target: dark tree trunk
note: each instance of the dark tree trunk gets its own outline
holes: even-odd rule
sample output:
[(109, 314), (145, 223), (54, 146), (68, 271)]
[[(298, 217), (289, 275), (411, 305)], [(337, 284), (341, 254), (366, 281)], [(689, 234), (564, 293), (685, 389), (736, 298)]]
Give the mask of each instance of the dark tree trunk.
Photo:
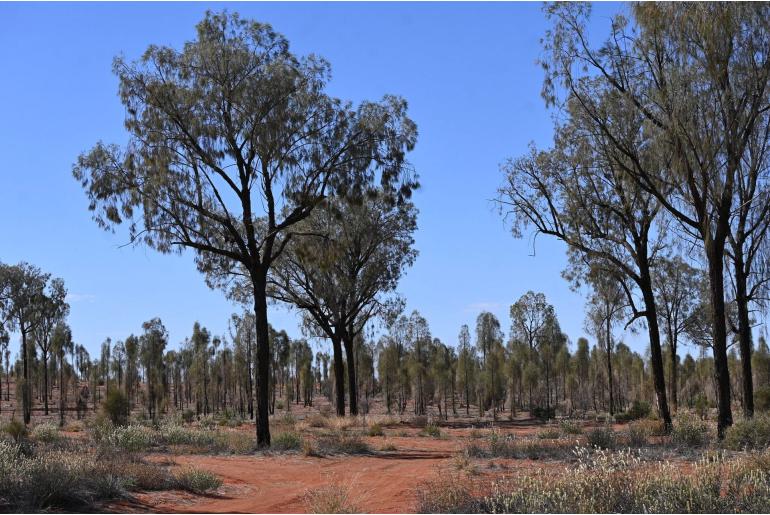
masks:
[(47, 417), (49, 413), (48, 398), (48, 390), (49, 386), (48, 375), (48, 366), (47, 368), (48, 357), (47, 353), (43, 353), (44, 389), (44, 413)]
[(343, 339), (343, 343), (345, 351), (347, 363), (347, 369), (349, 397), (349, 411), (352, 416), (358, 415), (357, 398), (358, 391), (357, 386), (355, 370), (355, 363), (354, 340), (347, 332)]
[(606, 322), (606, 343), (607, 364), (608, 378), (609, 400), (609, 414), (614, 416), (613, 382), (611, 351), (612, 350), (611, 343), (611, 331), (610, 324), (611, 322), (609, 313), (608, 312)]
[(734, 269), (735, 267), (736, 300), (738, 315), (738, 326), (739, 346), (742, 369), (743, 405), (744, 417), (749, 418), (753, 417), (754, 412), (752, 366), (751, 362), (752, 346), (752, 337), (748, 304), (747, 285), (747, 279), (744, 269), (743, 256), (736, 251)]
[(60, 401), (59, 405), (60, 421), (60, 427), (64, 427), (65, 417), (64, 413), (65, 407), (65, 398), (64, 391), (65, 393), (64, 382), (64, 356), (63, 352), (60, 352), (59, 359), (60, 374), (59, 387), (59, 393)]
[[(649, 338), (650, 342), (651, 360), (654, 387), (656, 394), (659, 415), (667, 432), (671, 429), (672, 423), (666, 396), (665, 376), (660, 338), (656, 304), (648, 265), (645, 260), (640, 271), (640, 285), (644, 299)], [(675, 367), (675, 355), (674, 357), (674, 369)]]
[(336, 335), (331, 338), (333, 350), (333, 363), (335, 382), (335, 388), (336, 410), (338, 416), (345, 416), (345, 393), (344, 386), (345, 382), (344, 375), (344, 369), (341, 340), (339, 336)]
[(23, 375), (22, 396), (23, 418), (25, 425), (30, 423), (31, 415), (31, 400), (29, 380), (28, 358), (27, 343), (27, 337), (26, 333), (23, 329), (21, 332), (22, 342)]
[(710, 292), (710, 299), (713, 311), (712, 328), (715, 384), (717, 388), (718, 412), (717, 429), (718, 437), (722, 439), (727, 428), (732, 425), (731, 398), (731, 389), (727, 356), (727, 333), (726, 328), (724, 292), (724, 237), (719, 244), (719, 240), (710, 242), (706, 247), (707, 252)]
[(259, 277), (260, 280), (254, 281), (254, 304), (256, 328), (257, 353), (256, 357), (257, 365), (257, 413), (256, 422), (257, 446), (262, 448), (270, 446), (271, 440), (269, 426), (268, 401), (270, 370), (270, 355), (269, 332), (267, 314), (267, 302), (264, 278)]

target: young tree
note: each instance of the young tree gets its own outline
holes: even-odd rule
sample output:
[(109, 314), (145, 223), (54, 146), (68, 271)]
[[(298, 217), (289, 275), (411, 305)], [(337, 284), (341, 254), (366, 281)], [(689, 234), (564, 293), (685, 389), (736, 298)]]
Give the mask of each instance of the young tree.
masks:
[[(359, 202), (338, 198), (329, 198), (296, 228), (309, 236), (291, 242), (275, 265), (269, 279), (269, 296), (294, 305), (304, 312), (306, 324), (312, 332), (331, 339), (334, 356), (335, 376), (340, 385), (343, 371), (341, 353), (344, 346), (348, 377), (350, 414), (356, 415), (358, 411), (355, 373), (354, 342), (370, 319), (400, 310), (399, 299), (387, 296), (393, 293), (405, 268), (411, 265), (418, 253), (413, 249), (413, 233), (416, 228), (416, 208), (410, 203), (393, 204), (385, 195), (379, 194)], [(344, 415), (344, 392), (340, 389), (337, 404), (337, 415)]]
[(66, 403), (66, 390), (64, 370), (65, 370), (65, 355), (72, 350), (74, 345), (72, 339), (71, 331), (68, 325), (62, 321), (55, 326), (51, 338), (51, 348), (58, 358), (59, 364), (59, 423), (60, 427), (64, 427)]
[(468, 326), (463, 323), (458, 337), (459, 345), (458, 360), (459, 382), (460, 389), (464, 392), (465, 399), (466, 415), (469, 415), (471, 396), (471, 392), (476, 390), (475, 381), (475, 375), (478, 365), (475, 347), (471, 343), (471, 338)]
[(269, 446), (268, 398), (270, 357), (266, 294), (268, 271), (295, 234), (295, 228), (328, 194), (364, 195), (379, 177), (380, 188), (395, 196), (408, 196), (414, 184), (404, 156), (415, 144), (416, 127), (406, 116), (406, 102), (390, 95), (380, 103), (364, 102), (357, 109), (324, 93), (330, 70), (328, 63), (316, 57), (299, 58), (289, 51), (288, 41), (265, 24), (240, 19), (237, 15), (208, 13), (197, 27), (197, 38), (180, 50), (152, 45), (135, 64), (117, 58), (114, 68), (120, 82), (120, 94), (127, 113), (126, 125), (132, 137), (124, 149), (101, 143), (79, 157), (72, 171), (87, 193), (98, 224), (111, 229), (128, 220), (131, 241), (146, 244), (164, 253), (190, 248), (209, 285), (226, 288), (237, 274), (250, 284), (256, 321), (257, 401), (257, 445)]
[(43, 393), (44, 405), (44, 414), (48, 416), (49, 410), (48, 400), (49, 394), (49, 378), (48, 361), (53, 346), (52, 337), (56, 326), (63, 322), (69, 311), (69, 305), (65, 302), (66, 292), (62, 279), (52, 279), (49, 288), (49, 292), (38, 300), (37, 313), (38, 321), (33, 332), (35, 341), (41, 352), (42, 368), (44, 379)]
[(669, 259), (663, 259), (658, 262), (655, 272), (655, 289), (664, 324), (666, 339), (670, 352), (670, 359), (669, 388), (672, 407), (675, 412), (678, 407), (678, 378), (677, 374), (679, 361), (677, 351), (680, 336), (686, 334), (687, 326), (692, 323), (692, 317), (695, 310), (698, 306), (699, 295), (702, 288), (701, 272), (687, 263), (679, 255)]
[(140, 358), (146, 372), (145, 380), (147, 385), (147, 408), (151, 419), (156, 420), (163, 395), (162, 379), (164, 374), (164, 363), (163, 358), (168, 339), (168, 334), (159, 317), (143, 323), (144, 334), (140, 337)]
[(591, 281), (593, 292), (587, 307), (587, 328), (598, 340), (603, 340), (603, 350), (606, 360), (609, 401), (609, 414), (613, 415), (615, 411), (612, 362), (612, 356), (614, 344), (613, 331), (613, 326), (623, 318), (623, 312), (627, 307), (624, 293), (619, 283), (615, 279), (594, 275)]
[(43, 322), (51, 319), (47, 316), (61, 308), (66, 292), (60, 279), (51, 279), (50, 274), (43, 273), (40, 269), (27, 263), (23, 262), (17, 265), (5, 265), (0, 263), (0, 316), (10, 330), (18, 330), (21, 336), (22, 375), (19, 384), (22, 400), (23, 419), (25, 424), (29, 424), (31, 416), (31, 407), (32, 403), (29, 358), (30, 350), (29, 339)]

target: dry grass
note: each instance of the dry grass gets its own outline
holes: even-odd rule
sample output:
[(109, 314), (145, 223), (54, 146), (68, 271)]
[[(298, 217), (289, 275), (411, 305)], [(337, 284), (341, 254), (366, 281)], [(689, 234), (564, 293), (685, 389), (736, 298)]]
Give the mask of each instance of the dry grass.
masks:
[(326, 485), (305, 491), (303, 498), (307, 510), (311, 513), (323, 514), (332, 513), (346, 514), (351, 513), (359, 513), (363, 511), (360, 507), (360, 499), (361, 493), (354, 495), (354, 481), (343, 482), (335, 479), (331, 483)]

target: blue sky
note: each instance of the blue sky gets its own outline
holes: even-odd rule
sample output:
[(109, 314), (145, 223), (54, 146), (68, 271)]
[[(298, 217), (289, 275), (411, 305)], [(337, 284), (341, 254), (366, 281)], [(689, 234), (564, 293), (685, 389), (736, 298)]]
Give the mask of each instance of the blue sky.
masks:
[[(296, 54), (320, 54), (333, 64), (329, 93), (349, 100), (378, 99), (387, 92), (404, 96), (421, 135), (411, 160), (421, 176), (422, 189), (414, 196), (420, 211), (416, 245), (421, 255), (403, 279), (399, 291), (407, 298), (407, 310), (418, 309), (428, 320), (434, 335), (453, 345), (463, 322), (473, 327), (481, 309), (495, 313), (508, 333), (508, 306), (528, 290), (543, 291), (555, 307), (563, 328), (573, 342), (584, 333), (584, 301), (559, 275), (566, 262), (562, 244), (540, 237), (534, 257), (529, 239), (513, 240), (491, 201), (501, 180), (499, 165), (505, 158), (524, 154), (530, 141), (547, 147), (552, 137), (552, 122), (539, 95), (543, 76), (537, 63), (546, 26), (540, 3), (383, 3), (93, 4), (3, 4), (0, 10), (0, 262), (13, 263), (24, 259), (65, 280), (70, 292), (70, 320), (75, 340), (94, 352), (107, 336), (115, 340), (140, 331), (142, 322), (158, 315), (169, 330), (172, 346), (185, 339), (196, 319), (219, 335), (226, 331), (228, 315), (237, 309), (220, 292), (208, 290), (190, 255), (162, 255), (148, 248), (122, 247), (126, 235), (105, 233), (92, 222), (84, 194), (70, 172), (75, 158), (98, 140), (124, 143), (123, 114), (110, 64), (116, 54), (136, 59), (150, 43), (179, 47), (194, 36), (194, 27), (207, 9), (238, 11), (242, 16), (270, 23), (288, 38)], [(299, 337), (295, 314), (276, 306), (271, 309), (271, 324)], [(595, 6), (594, 22), (606, 28), (611, 13), (623, 8), (616, 3)], [(635, 349), (644, 353), (644, 338), (631, 337)]]

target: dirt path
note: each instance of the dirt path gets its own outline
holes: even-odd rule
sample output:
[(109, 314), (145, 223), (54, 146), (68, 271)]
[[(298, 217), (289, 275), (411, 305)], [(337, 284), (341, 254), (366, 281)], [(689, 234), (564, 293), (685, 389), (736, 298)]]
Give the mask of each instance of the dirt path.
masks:
[(324, 458), (293, 456), (180, 456), (173, 458), (180, 466), (191, 465), (209, 470), (222, 478), (224, 483), (217, 496), (202, 497), (179, 492), (152, 492), (137, 494), (134, 502), (118, 505), (117, 510), (186, 513), (294, 513), (308, 511), (303, 498), (306, 490), (330, 484), (352, 485), (353, 503), (364, 512), (377, 513), (400, 513), (414, 511), (415, 487), (423, 480), (438, 474), (451, 455), (442, 450), (415, 449), (377, 455)]

